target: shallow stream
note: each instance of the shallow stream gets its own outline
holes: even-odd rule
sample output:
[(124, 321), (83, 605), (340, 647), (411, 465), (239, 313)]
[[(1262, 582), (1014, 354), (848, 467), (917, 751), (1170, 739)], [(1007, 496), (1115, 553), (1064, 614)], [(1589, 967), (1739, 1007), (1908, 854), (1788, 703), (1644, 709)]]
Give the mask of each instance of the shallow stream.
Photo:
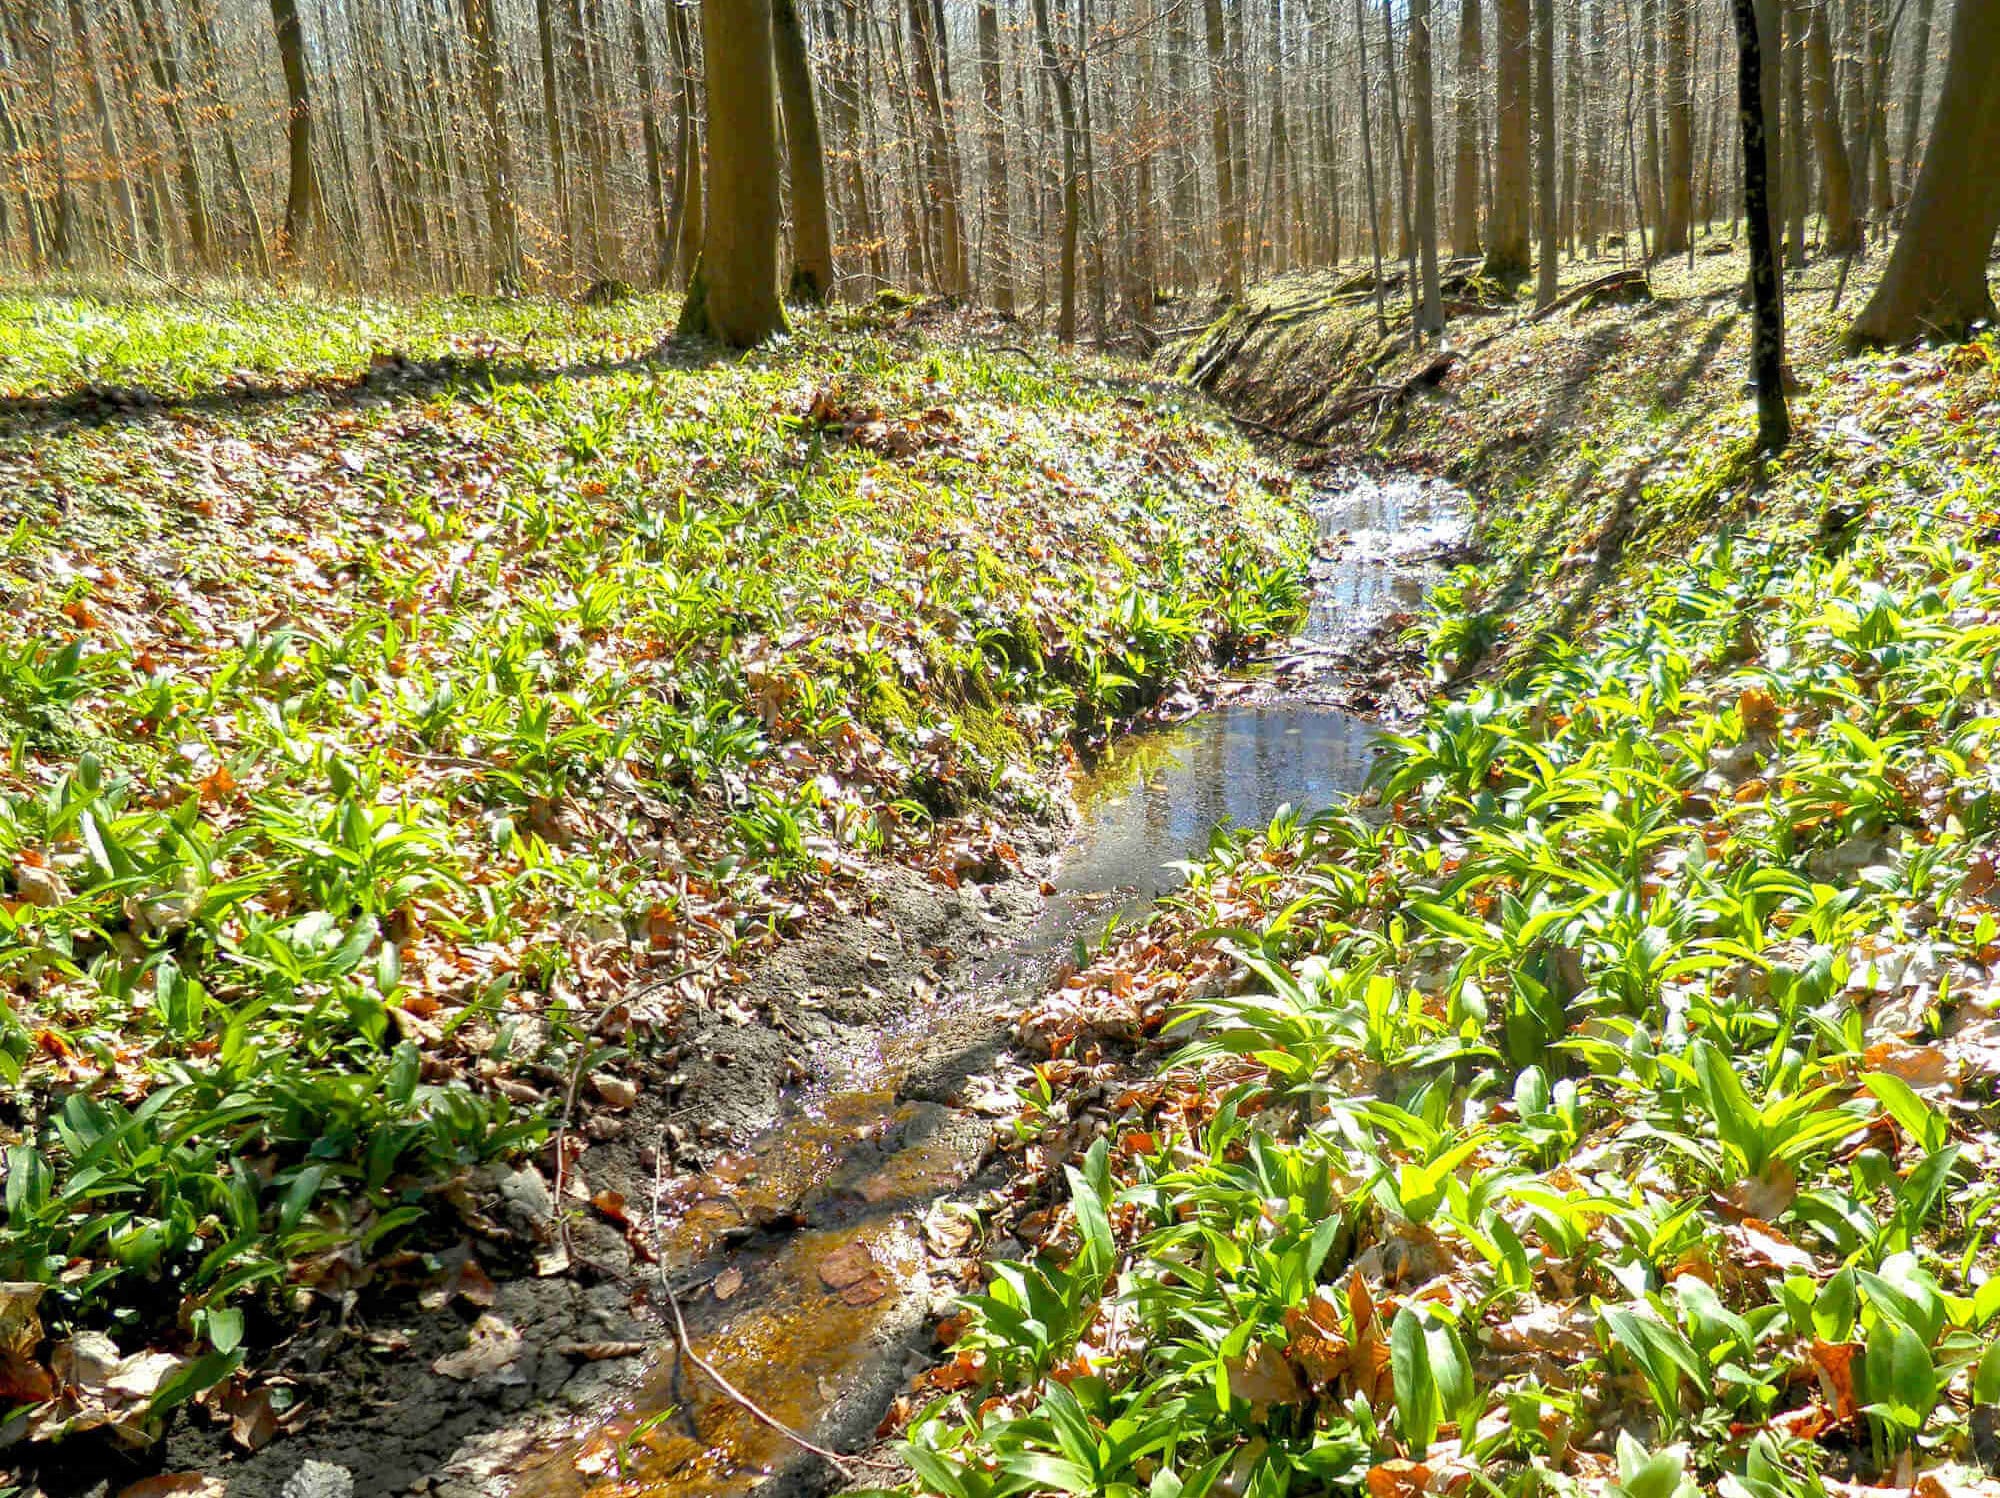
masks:
[[(802, 1090), (776, 1128), (699, 1176), (671, 1181), (662, 1209), (667, 1261), (699, 1353), (776, 1419), (836, 1447), (866, 1436), (906, 1376), (905, 1361), (932, 1307), (924, 1233), (952, 1230), (934, 1208), (975, 1174), (990, 1148), (993, 1123), (973, 1110), (927, 1099), (912, 1076), (943, 1049), (961, 1049), (960, 1077), (992, 1065), (1002, 1022), (1051, 979), (1077, 940), (1093, 940), (1113, 917), (1131, 917), (1179, 881), (1173, 863), (1202, 856), (1218, 825), (1263, 826), (1285, 804), (1311, 810), (1359, 790), (1368, 775), (1376, 729), (1366, 720), (1313, 701), (1314, 692), (1373, 628), (1419, 603), (1439, 555), (1463, 535), (1464, 497), (1445, 486), (1409, 477), (1378, 480), (1351, 473), (1328, 479), (1315, 497), (1321, 535), (1307, 625), (1224, 705), (1117, 743), (1073, 788), (1080, 816), (1041, 916), (1027, 936), (978, 961), (971, 986), (913, 1010), (900, 1025), (832, 1049), (821, 1060), (821, 1084)], [(718, 1392), (666, 1344), (629, 1401), (609, 1417), (587, 1422), (522, 1466), (514, 1498), (579, 1498), (585, 1494), (737, 1495), (760, 1488), (811, 1490), (795, 1447)]]

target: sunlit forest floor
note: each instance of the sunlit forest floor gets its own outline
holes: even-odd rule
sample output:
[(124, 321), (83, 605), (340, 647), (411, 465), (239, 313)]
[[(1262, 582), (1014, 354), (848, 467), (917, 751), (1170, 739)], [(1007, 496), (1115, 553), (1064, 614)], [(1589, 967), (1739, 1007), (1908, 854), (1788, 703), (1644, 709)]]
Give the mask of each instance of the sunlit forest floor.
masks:
[[(1032, 1250), (996, 1267), (903, 1408), (919, 1487), (958, 1498), (1008, 1491), (1314, 1492), (1784, 1495), (1993, 1492), (2000, 1371), (1995, 1155), (2000, 1060), (1996, 664), (2000, 659), (2000, 390), (1993, 333), (1965, 345), (1848, 357), (1829, 263), (1787, 278), (1797, 440), (1777, 462), (1754, 459), (1737, 261), (1654, 269), (1649, 299), (1565, 308), (1541, 323), (1475, 284), (1460, 288), (1441, 379), (1435, 352), (1383, 341), (1351, 275), (1292, 278), (1264, 287), (1167, 360), (1264, 425), (1307, 434), (1318, 462), (1397, 462), (1453, 475), (1479, 495), (1478, 550), (1415, 620), (1438, 691), (1422, 724), (1392, 737), (1368, 794), (1236, 839), (1155, 916), (1022, 1018), (1022, 1038), (1045, 1058), (1022, 1081), (1018, 1185), (992, 1201), (992, 1222)], [(1615, 262), (1566, 267), (1566, 287), (1603, 277)], [(1845, 292), (1848, 315), (1868, 293), (1866, 265)]]
[[(374, 1353), (464, 1372), (526, 1366), (481, 1314), (528, 1280), (645, 1261), (650, 1225), (595, 1162), (659, 1137), (698, 1160), (700, 1113), (746, 1128), (810, 1039), (777, 1042), (729, 1082), (705, 1059), (715, 1027), (799, 1021), (755, 974), (802, 929), (859, 916), (903, 874), (941, 890), (1035, 879), (1063, 798), (1051, 769), (1289, 630), (1304, 597), (1294, 475), (1153, 370), (1002, 345), (1024, 336), (924, 309), (836, 313), (739, 362), (659, 343), (672, 306), (124, 299), (18, 292), (0, 298), (0, 483), (19, 516), (0, 562), (0, 703), (12, 749), (0, 785), (7, 1078), (5, 1388), (26, 1436), (205, 1429), (246, 1449), (308, 1421), (356, 1297), (417, 1296), (456, 1320)], [(1453, 292), (1452, 362), (1382, 342), (1349, 274), (1278, 281), (1166, 359), (1251, 421), (1312, 437), (1303, 459), (1445, 472), (1475, 494), (1477, 551), (1411, 620), (1435, 693), (1359, 801), (1231, 837), (1178, 894), (1024, 1013), (997, 1186), (954, 1273), (972, 1297), (882, 1426), (900, 1480), (948, 1498), (1047, 1492), (1675, 1495), (1685, 1482), (1744, 1498), (1991, 1488), (1996, 1426), (1995, 1149), (2000, 523), (1995, 342), (1847, 357), (1828, 263), (1788, 279), (1796, 443), (1775, 463), (1754, 461), (1734, 258), (1654, 268), (1649, 299), (1568, 306), (1541, 322), (1474, 283)], [(544, 1318), (596, 1314), (608, 1360), (649, 1335), (613, 1279)], [(1568, 266), (1572, 288), (1619, 265)]]
[[(253, 1448), (307, 1414), (302, 1385), (269, 1375), (365, 1290), (492, 1305), (488, 1272), (558, 1274), (592, 1231), (615, 1258), (651, 1219), (626, 1217), (597, 1160), (666, 1137), (690, 1159), (767, 1113), (826, 1020), (748, 979), (766, 953), (803, 929), (872, 915), (882, 898), (1021, 880), (1062, 813), (1064, 757), (1204, 680), (1292, 620), (1303, 594), (1287, 474), (1257, 462), (1228, 427), (1111, 370), (990, 350), (950, 319), (865, 311), (805, 320), (786, 344), (737, 361), (659, 347), (674, 304), (390, 303), (279, 297), (166, 301), (20, 291), (0, 298), (0, 476), (11, 521), (0, 557), (0, 843), (7, 1217), (0, 1243), (11, 1351), (0, 1385), (32, 1441), (106, 1428), (141, 1441), (190, 1400)], [(752, 1025), (726, 1073), (701, 1036)]]

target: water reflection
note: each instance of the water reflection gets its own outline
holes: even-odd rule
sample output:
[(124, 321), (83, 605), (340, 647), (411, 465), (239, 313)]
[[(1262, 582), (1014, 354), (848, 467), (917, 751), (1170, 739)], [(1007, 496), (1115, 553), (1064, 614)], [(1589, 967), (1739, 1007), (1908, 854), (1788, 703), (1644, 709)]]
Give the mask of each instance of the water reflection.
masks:
[(1362, 787), (1368, 773), (1375, 730), (1365, 721), (1332, 709), (1283, 701), (1218, 709), (1173, 728), (1137, 736), (1116, 747), (1078, 789), (1084, 823), (1057, 879), (1058, 897), (1111, 892), (1143, 904), (1180, 881), (1169, 864), (1204, 853), (1215, 827), (1265, 825), (1282, 805), (1316, 810)]

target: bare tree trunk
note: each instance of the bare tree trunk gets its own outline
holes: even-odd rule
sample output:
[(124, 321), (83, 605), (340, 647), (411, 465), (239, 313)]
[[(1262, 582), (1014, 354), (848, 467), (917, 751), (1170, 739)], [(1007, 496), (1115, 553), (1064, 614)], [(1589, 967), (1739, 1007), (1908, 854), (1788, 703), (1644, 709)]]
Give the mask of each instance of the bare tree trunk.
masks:
[(937, 247), (939, 287), (949, 295), (963, 295), (968, 291), (962, 221), (955, 185), (955, 154), (945, 111), (938, 65), (938, 40), (933, 33), (933, 21), (927, 0), (909, 0), (908, 9), (915, 82), (928, 130), (926, 149), (927, 191), (938, 215), (940, 241)]
[(1900, 196), (1906, 203), (1913, 190), (1918, 167), (1917, 150), (1920, 134), (1933, 20), (1934, 0), (1917, 0), (1916, 29), (1912, 47), (1912, 70), (1906, 95), (1902, 147), (1900, 155)]
[(263, 220), (238, 147), (231, 121), (235, 112), (222, 96), (219, 63), (219, 49), (214, 30), (213, 12), (203, 0), (194, 0), (195, 15), (191, 27), (196, 46), (203, 104), (221, 136), (225, 164), (250, 244), (254, 269), (260, 278), (269, 279), (272, 269)]
[(979, 0), (977, 26), (983, 117), (982, 128), (985, 159), (987, 237), (989, 260), (988, 280), (993, 304), (1001, 313), (1012, 314), (1015, 306), (1005, 128), (1005, 103), (1001, 69), (999, 20), (994, 0)]
[(541, 66), (543, 124), (552, 180), (553, 221), (563, 241), (565, 263), (571, 275), (577, 271), (577, 227), (568, 168), (561, 102), (560, 73), (551, 0), (535, 0), (536, 35)]
[(1579, 212), (1577, 170), (1579, 139), (1582, 133), (1583, 87), (1584, 68), (1581, 53), (1582, 0), (1570, 0), (1563, 8), (1565, 66), (1565, 95), (1563, 115), (1559, 237), (1573, 260), (1577, 254)]
[(678, 79), (679, 103), (676, 138), (677, 163), (674, 217), (674, 280), (683, 287), (692, 284), (704, 235), (704, 208), (700, 104), (693, 65), (692, 44), (684, 12), (677, 3), (668, 7), (669, 41), (672, 66)]
[(1370, 85), (1363, 0), (1354, 0), (1355, 27), (1360, 85), (1362, 150), (1373, 263), (1373, 287), (1378, 329), (1386, 334), (1387, 327), (1380, 213), (1375, 174), (1368, 95)]
[(1226, 38), (1221, 0), (1203, 0), (1206, 48), (1209, 65), (1211, 104), (1211, 130), (1219, 212), (1223, 282), (1225, 293), (1232, 298), (1240, 295), (1243, 287), (1242, 214), (1234, 168), (1228, 100), (1229, 84), (1226, 66)]
[(1452, 203), (1452, 254), (1458, 257), (1471, 257), (1480, 253), (1479, 198), (1479, 136), (1481, 96), (1480, 77), (1483, 67), (1481, 27), (1481, 0), (1460, 0), (1457, 67), (1453, 82), (1455, 99), (1455, 152)]
[(1805, 10), (1808, 70), (1808, 106), (1821, 168), (1822, 204), (1825, 221), (1824, 253), (1841, 256), (1853, 255), (1861, 246), (1861, 226), (1854, 209), (1852, 172), (1835, 110), (1831, 51), (1825, 0), (1797, 0)]
[(510, 138), (505, 120), (504, 73), (491, 0), (463, 0), (466, 31), (474, 53), (474, 85), (484, 125), (483, 165), (491, 273), (494, 290), (509, 294), (521, 287), (522, 271)]
[(2000, 224), (2000, 185), (1992, 165), (2000, 159), (2000, 91), (1992, 83), (2000, 74), (2000, 0), (1959, 0), (1954, 10), (1942, 92), (1907, 215), (1881, 282), (1850, 331), (1857, 343), (1900, 344), (1929, 331), (1960, 337), (1972, 323), (1994, 319), (1995, 307), (1986, 279), (1987, 262)]
[(771, 0), (702, 0), (701, 19), (709, 143), (709, 200), (701, 257), (683, 307), (678, 330), (684, 335), (706, 335), (732, 347), (749, 347), (785, 329), (785, 315), (778, 288), (778, 244), (781, 213)]
[(1749, 235), (1750, 280), (1754, 313), (1752, 365), (1758, 400), (1758, 449), (1775, 454), (1789, 444), (1790, 426), (1783, 383), (1783, 312), (1778, 275), (1777, 250), (1766, 173), (1769, 155), (1763, 133), (1768, 92), (1764, 85), (1764, 60), (1759, 21), (1754, 0), (1733, 0), (1739, 54), (1738, 96), (1743, 148), (1744, 203)]
[(1495, 155), (1494, 201), (1487, 236), (1486, 274), (1510, 282), (1525, 276), (1529, 270), (1530, 138), (1530, 0), (1497, 0), (1498, 94), (1499, 119)]
[(1558, 233), (1556, 155), (1555, 24), (1552, 0), (1534, 0), (1535, 57), (1534, 101), (1538, 131), (1536, 143), (1536, 189), (1538, 228), (1537, 307), (1546, 307), (1555, 300), (1558, 290)]
[(770, 0), (778, 92), (782, 109), (790, 174), (795, 263), (788, 283), (791, 296), (815, 304), (823, 302), (833, 289), (834, 272), (825, 180), (824, 153), (804, 35), (793, 0)]
[(152, 75), (159, 90), (159, 103), (175, 148), (175, 160), (189, 242), (195, 263), (203, 269), (211, 269), (218, 263), (207, 199), (208, 192), (191, 124), (183, 104), (184, 93), (172, 34), (157, 0), (131, 0)]
[(1691, 201), (1693, 113), (1689, 63), (1690, 0), (1665, 0), (1667, 11), (1665, 41), (1665, 93), (1667, 139), (1664, 193), (1664, 213), (1660, 236), (1654, 247), (1656, 255), (1664, 257), (1687, 249), (1691, 230)]
[(1411, 0), (1409, 54), (1415, 146), (1415, 228), (1420, 266), (1421, 290), (1417, 313), (1417, 331), (1428, 336), (1442, 333), (1445, 323), (1439, 285), (1432, 49), (1431, 0)]
[(1805, 266), (1805, 237), (1808, 203), (1804, 70), (1804, 15), (1798, 0), (1783, 0), (1784, 27), (1783, 66), (1785, 163), (1782, 199), (1774, 199), (1774, 211), (1782, 210), (1786, 267), (1796, 269)]
[(295, 260), (302, 254), (312, 229), (324, 223), (323, 197), (312, 154), (313, 114), (302, 35), (296, 0), (269, 0), (285, 84), (288, 108), (288, 183), (281, 258)]
[(134, 258), (143, 261), (146, 256), (146, 243), (141, 230), (138, 212), (117, 130), (116, 117), (105, 94), (92, 32), (81, 0), (68, 0), (67, 11), (71, 31), (82, 60), (89, 99), (96, 122), (106, 171), (111, 174), (117, 200), (119, 216)]
[(1062, 189), (1063, 208), (1057, 337), (1065, 346), (1076, 342), (1076, 280), (1080, 206), (1077, 115), (1070, 77), (1060, 62), (1049, 17), (1048, 0), (1033, 0), (1036, 32), (1044, 68), (1056, 100), (1061, 123), (1063, 180)]
[(668, 281), (673, 257), (665, 190), (665, 142), (658, 115), (657, 83), (643, 0), (631, 0), (630, 19), (641, 111), (641, 132), (646, 178), (648, 216), (652, 232), (652, 284), (663, 287)]

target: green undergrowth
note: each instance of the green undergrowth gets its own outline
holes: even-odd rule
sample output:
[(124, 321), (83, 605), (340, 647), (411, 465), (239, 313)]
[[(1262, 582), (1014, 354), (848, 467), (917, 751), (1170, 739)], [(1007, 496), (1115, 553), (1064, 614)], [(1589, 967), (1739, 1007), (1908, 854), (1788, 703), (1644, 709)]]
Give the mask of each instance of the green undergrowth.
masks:
[[(1054, 1183), (1058, 1209), (1012, 1220), (1031, 1252), (995, 1264), (910, 1413), (907, 1455), (918, 1491), (961, 1498), (1022, 1494), (1588, 1494), (1805, 1498), (1861, 1491), (1990, 1492), (2000, 1407), (2000, 1100), (2000, 798), (2000, 470), (1985, 428), (1999, 399), (1992, 337), (1961, 348), (1801, 363), (1800, 442), (1757, 482), (1740, 455), (1751, 425), (1725, 368), (1703, 377), (1682, 436), (1642, 416), (1574, 437), (1605, 477), (1644, 465), (1655, 540), (1595, 566), (1540, 569), (1537, 522), (1565, 502), (1548, 466), (1521, 470), (1520, 511), (1489, 526), (1492, 556), (1437, 593), (1425, 627), (1442, 676), (1465, 676), (1481, 633), (1509, 647), (1386, 744), (1370, 790), (1354, 803), (1226, 837), (1155, 917), (1025, 1017), (1022, 1034), (1046, 1050), (1014, 1148)], [(1503, 597), (1510, 568), (1536, 569), (1531, 620)], [(1592, 551), (1587, 510), (1554, 550)]]
[[(134, 1423), (230, 1373), (321, 1291), (344, 1294), (386, 1254), (453, 1241), (474, 1212), (479, 1167), (545, 1142), (564, 1100), (628, 1107), (647, 1057), (776, 941), (843, 901), (881, 859), (948, 871), (956, 818), (1037, 814), (1046, 765), (1066, 741), (1102, 734), (1176, 684), (1289, 625), (1302, 598), (1289, 489), (1212, 423), (1131, 395), (1104, 370), (989, 352), (943, 325), (860, 313), (808, 320), (784, 345), (735, 361), (677, 344), (644, 361), (674, 309), (657, 298), (590, 312), (548, 303), (387, 304), (298, 299), (155, 302), (33, 292), (0, 297), (0, 382), (27, 401), (0, 410), (0, 474), (18, 520), (0, 548), (0, 983), (0, 1126), (6, 1134), (0, 1277), (27, 1298), (0, 1396), (37, 1407), (41, 1435), (84, 1413), (51, 1396), (45, 1359), (86, 1327), (181, 1359)], [(148, 400), (78, 413), (62, 403), (81, 380), (145, 386)], [(232, 390), (239, 369), (296, 393)]]

